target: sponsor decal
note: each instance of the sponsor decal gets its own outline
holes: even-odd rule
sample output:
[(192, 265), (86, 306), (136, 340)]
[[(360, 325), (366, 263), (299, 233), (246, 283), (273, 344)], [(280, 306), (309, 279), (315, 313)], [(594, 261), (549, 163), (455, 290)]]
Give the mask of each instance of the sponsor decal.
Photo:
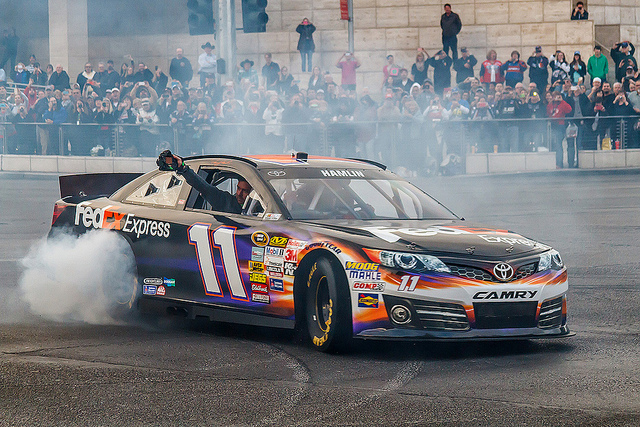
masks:
[(266, 268), (267, 272), (271, 272), (282, 273), (283, 271), (283, 267), (281, 266), (267, 265)]
[(265, 259), (264, 260), (265, 266), (272, 266), (282, 268), (284, 262), (282, 257), (265, 255)]
[(267, 278), (266, 274), (258, 273), (250, 273), (250, 281), (253, 282), (266, 284)]
[(303, 249), (306, 245), (307, 242), (298, 240), (289, 239), (288, 243), (287, 244), (287, 248), (296, 249)]
[(87, 228), (91, 227), (97, 229), (111, 229), (120, 230), (127, 233), (136, 234), (136, 238), (147, 235), (167, 238), (170, 234), (170, 223), (140, 218), (136, 218), (134, 214), (128, 214), (115, 211), (108, 209), (113, 206), (107, 206), (104, 208), (93, 208), (84, 202), (76, 205), (75, 225), (83, 225)]
[(251, 288), (252, 292), (264, 293), (268, 293), (268, 289), (269, 290), (266, 284), (251, 283)]
[(277, 213), (265, 213), (263, 216), (263, 220), (276, 221), (280, 219), (281, 218), (281, 214)]
[(163, 284), (163, 280), (160, 278), (144, 278), (143, 283), (146, 285), (159, 285)]
[(256, 293), (252, 293), (252, 294), (251, 298), (252, 302), (256, 302), (266, 304), (270, 304), (270, 296), (267, 294)]
[(469, 234), (473, 234), (468, 231), (455, 228), (443, 227), (429, 227), (424, 229), (414, 228), (397, 228), (381, 226), (374, 226), (370, 227), (362, 227), (361, 229), (368, 231), (380, 238), (388, 242), (397, 242), (401, 237), (397, 234), (401, 234), (418, 237), (428, 237), (440, 234), (456, 235)]
[(296, 249), (286, 248), (284, 252), (284, 261), (287, 262), (297, 263), (298, 259), (298, 250)]
[(284, 249), (282, 248), (275, 247), (271, 246), (267, 246), (265, 249), (265, 255), (281, 257), (283, 257), (284, 253)]
[(263, 273), (265, 268), (264, 269), (264, 264), (263, 262), (253, 261), (249, 261), (249, 270), (250, 272)]
[(538, 291), (516, 290), (511, 291), (479, 291), (474, 294), (473, 299), (491, 300), (494, 299), (498, 300), (507, 299), (530, 299), (534, 298)]
[(251, 239), (252, 241), (256, 246), (263, 247), (267, 245), (269, 241), (269, 237), (267, 233), (263, 231), (256, 231), (251, 235)]
[(532, 247), (538, 246), (540, 243), (527, 239), (520, 239), (505, 237), (496, 236), (480, 235), (477, 236), (481, 238), (487, 242), (492, 243), (503, 243), (509, 245), (515, 245), (517, 244)]
[(379, 264), (374, 263), (356, 262), (352, 262), (350, 261), (345, 264), (345, 268), (348, 270), (358, 270), (377, 271), (379, 267)]
[(175, 287), (175, 279), (172, 279), (164, 277), (163, 280), (163, 284), (168, 287)]
[(385, 285), (384, 283), (378, 282), (355, 282), (353, 285), (353, 289), (357, 290), (361, 290), (376, 291), (380, 292), (384, 291)]
[(278, 177), (286, 175), (286, 172), (283, 170), (272, 170), (268, 172), (268, 175), (271, 176)]
[(284, 288), (283, 281), (282, 279), (270, 278), (270, 289), (274, 291), (280, 292), (284, 292)]
[(143, 294), (146, 295), (156, 295), (157, 290), (157, 286), (153, 285), (143, 285)]
[(251, 259), (252, 261), (263, 262), (264, 258), (265, 248), (261, 247), (253, 247), (252, 250)]
[(289, 276), (293, 276), (296, 270), (297, 266), (295, 263), (284, 262), (284, 275)]
[(353, 279), (364, 281), (381, 281), (381, 271), (372, 271), (352, 270), (348, 270), (348, 278)]
[(268, 274), (270, 277), (283, 278), (284, 276), (282, 269), (281, 271), (275, 272), (277, 271), (269, 272), (268, 273)]
[(180, 205), (184, 205), (186, 203), (186, 199), (179, 199), (178, 204)]
[(378, 294), (362, 293), (358, 293), (358, 307), (373, 308), (378, 308), (379, 302)]
[(269, 241), (270, 246), (283, 248), (287, 246), (287, 243), (289, 239), (287, 237), (277, 236), (273, 236)]
[(323, 247), (327, 248), (331, 250), (337, 254), (340, 254), (342, 251), (337, 246), (330, 242), (316, 242), (311, 244), (306, 247), (308, 249), (312, 249), (318, 247)]
[(346, 169), (342, 170), (324, 169), (321, 172), (323, 176), (328, 177), (365, 177), (364, 173), (359, 170), (350, 170)]
[(157, 291), (156, 294), (160, 296), (164, 296), (166, 294), (166, 290), (164, 286), (162, 285), (157, 287)]

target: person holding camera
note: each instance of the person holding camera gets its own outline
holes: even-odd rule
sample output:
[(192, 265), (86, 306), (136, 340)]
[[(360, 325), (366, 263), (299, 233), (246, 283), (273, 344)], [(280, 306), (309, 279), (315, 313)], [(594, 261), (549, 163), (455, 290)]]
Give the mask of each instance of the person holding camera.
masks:
[(300, 35), (297, 48), (300, 51), (302, 63), (302, 72), (312, 71), (312, 56), (315, 50), (315, 46), (313, 38), (313, 34), (317, 28), (305, 17), (297, 27), (296, 30)]
[(615, 71), (616, 79), (619, 83), (625, 76), (627, 67), (632, 65), (634, 71), (638, 71), (637, 61), (634, 57), (635, 49), (634, 44), (627, 40), (615, 44), (611, 50), (611, 57), (615, 65), (616, 69)]
[(582, 1), (578, 1), (573, 11), (571, 16), (571, 20), (587, 20), (589, 19), (589, 15), (585, 8), (584, 9), (584, 4)]

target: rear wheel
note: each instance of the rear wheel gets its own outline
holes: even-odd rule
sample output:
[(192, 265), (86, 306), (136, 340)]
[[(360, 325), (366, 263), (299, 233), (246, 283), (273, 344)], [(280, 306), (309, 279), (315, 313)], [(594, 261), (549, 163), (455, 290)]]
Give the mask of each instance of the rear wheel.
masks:
[(119, 271), (119, 275), (118, 279), (106, 284), (103, 291), (109, 302), (109, 315), (116, 320), (129, 320), (137, 314), (137, 306), (142, 291), (137, 272), (134, 255), (130, 246), (126, 240), (122, 239), (122, 244), (119, 262), (120, 267), (126, 271)]
[(350, 302), (347, 280), (338, 263), (328, 258), (320, 257), (311, 266), (306, 286), (305, 316), (309, 337), (313, 346), (317, 349), (323, 351), (338, 351), (348, 349), (352, 336), (352, 328)]

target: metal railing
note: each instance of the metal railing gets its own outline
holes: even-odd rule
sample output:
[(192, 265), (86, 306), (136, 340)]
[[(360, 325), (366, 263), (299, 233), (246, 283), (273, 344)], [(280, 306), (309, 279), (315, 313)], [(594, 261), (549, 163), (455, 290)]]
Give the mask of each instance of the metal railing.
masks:
[[(215, 153), (224, 154), (274, 154), (292, 151), (305, 151), (313, 155), (327, 155), (366, 158), (382, 162), (393, 168), (401, 166), (429, 173), (437, 169), (450, 154), (458, 156), (463, 164), (468, 153), (555, 151), (565, 138), (569, 144), (575, 144), (576, 150), (605, 148), (632, 148), (640, 146), (639, 116), (616, 116), (555, 119), (510, 119), (430, 121), (381, 121), (373, 122), (337, 121), (274, 125), (249, 123), (220, 123), (191, 126), (108, 124), (86, 124), (0, 123), (0, 145), (3, 154), (42, 154), (78, 156), (155, 157), (161, 150), (170, 149), (182, 155)], [(577, 136), (567, 138), (567, 128), (570, 123), (576, 124)]]

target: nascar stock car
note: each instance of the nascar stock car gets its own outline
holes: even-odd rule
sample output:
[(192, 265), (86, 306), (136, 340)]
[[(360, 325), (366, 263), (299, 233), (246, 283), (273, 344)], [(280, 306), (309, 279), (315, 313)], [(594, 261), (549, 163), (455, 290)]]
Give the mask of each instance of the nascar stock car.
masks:
[[(458, 340), (553, 337), (570, 335), (567, 323), (567, 272), (559, 253), (550, 247), (509, 231), (470, 226), (430, 196), (376, 162), (309, 156), (301, 152), (290, 156), (198, 156), (185, 159), (192, 171), (217, 188), (232, 193), (239, 181), (247, 181), (252, 188), (239, 214), (212, 210), (210, 203), (177, 172), (157, 170), (141, 175), (96, 174), (60, 176), (61, 199), (55, 204), (52, 231), (64, 226), (79, 234), (95, 228), (117, 233), (127, 242), (136, 262), (135, 280), (126, 299), (127, 307), (147, 312), (180, 313), (190, 318), (204, 317), (216, 321), (286, 328), (302, 328), (314, 347), (324, 351), (348, 345), (352, 338)], [(109, 196), (90, 196), (114, 192)]]

